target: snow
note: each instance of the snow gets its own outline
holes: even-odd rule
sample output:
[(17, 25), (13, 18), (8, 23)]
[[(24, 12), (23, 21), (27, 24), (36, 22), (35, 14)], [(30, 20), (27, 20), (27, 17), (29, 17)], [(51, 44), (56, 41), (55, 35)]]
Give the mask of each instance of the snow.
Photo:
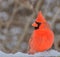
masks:
[(14, 3), (14, 0), (0, 0), (0, 7), (1, 5), (2, 9), (6, 9), (9, 8), (10, 5)]
[(53, 13), (52, 12), (48, 12), (47, 15), (48, 17), (52, 17), (53, 15)]
[[(8, 12), (7, 14), (4, 10), (4, 12), (0, 12), (0, 19), (4, 21), (7, 21), (9, 18)], [(5, 6), (5, 5), (4, 4), (4, 6)]]
[(57, 23), (56, 26), (57, 31), (60, 31), (60, 23)]
[(33, 57), (40, 56), (60, 56), (60, 53), (58, 51), (54, 50), (49, 50), (51, 51), (40, 52), (33, 55), (31, 54), (24, 53), (18, 52), (14, 54), (10, 54), (2, 53), (4, 52), (0, 51), (0, 57), (18, 57), (16, 56), (20, 57), (20, 56), (24, 57), (33, 56)]
[(6, 38), (6, 36), (0, 33), (0, 38), (1, 40), (5, 40)]
[(20, 34), (22, 31), (23, 30), (19, 27), (12, 27), (10, 30), (11, 34), (13, 35)]

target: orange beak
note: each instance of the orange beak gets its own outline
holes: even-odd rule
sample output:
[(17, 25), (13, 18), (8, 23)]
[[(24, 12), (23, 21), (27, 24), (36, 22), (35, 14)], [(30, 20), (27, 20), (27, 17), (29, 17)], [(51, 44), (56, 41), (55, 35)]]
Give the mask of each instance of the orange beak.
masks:
[(38, 25), (34, 22), (32, 25), (33, 27), (37, 27)]

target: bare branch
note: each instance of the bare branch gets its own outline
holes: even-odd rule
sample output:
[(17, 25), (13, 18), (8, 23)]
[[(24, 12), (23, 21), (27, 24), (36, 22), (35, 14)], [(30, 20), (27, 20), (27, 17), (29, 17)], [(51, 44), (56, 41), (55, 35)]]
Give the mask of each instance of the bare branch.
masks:
[(59, 8), (56, 12), (56, 13), (52, 19), (51, 26), (51, 28), (54, 28), (54, 24), (57, 19), (58, 14), (60, 13), (60, 9)]
[[(38, 3), (36, 4), (36, 7), (35, 7), (33, 14), (30, 17), (29, 19), (27, 19), (27, 23), (26, 23), (24, 28), (25, 28), (24, 31), (21, 36), (19, 37), (19, 40), (17, 45), (14, 50), (12, 51), (14, 54), (16, 51), (19, 50), (21, 42), (23, 41), (24, 37), (27, 33), (29, 28), (29, 26), (31, 21), (38, 11), (38, 13), (42, 0), (38, 0)], [(31, 19), (30, 18), (31, 18)]]

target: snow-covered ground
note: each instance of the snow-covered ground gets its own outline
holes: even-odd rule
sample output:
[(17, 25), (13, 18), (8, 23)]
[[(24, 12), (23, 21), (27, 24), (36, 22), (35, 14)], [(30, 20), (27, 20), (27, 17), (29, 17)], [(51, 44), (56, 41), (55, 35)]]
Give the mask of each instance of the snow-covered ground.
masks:
[(27, 54), (19, 52), (14, 54), (9, 54), (3, 53), (1, 50), (0, 53), (0, 57), (20, 57), (20, 56), (24, 57), (33, 56), (33, 57), (40, 56), (60, 56), (60, 53), (58, 51), (54, 50), (49, 50), (51, 51), (40, 52), (33, 55), (30, 55), (26, 53)]

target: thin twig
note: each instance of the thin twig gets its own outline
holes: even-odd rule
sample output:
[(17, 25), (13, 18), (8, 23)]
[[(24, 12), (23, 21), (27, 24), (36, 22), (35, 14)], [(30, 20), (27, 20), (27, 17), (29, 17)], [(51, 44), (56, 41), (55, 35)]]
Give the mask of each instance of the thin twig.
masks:
[[(42, 0), (38, 0), (38, 2), (35, 8), (35, 10), (32, 15), (31, 15), (29, 19), (27, 19), (27, 23), (26, 23), (24, 28), (25, 28), (23, 33), (22, 34), (19, 38), (19, 40), (16, 47), (15, 48), (12, 52), (14, 53), (15, 52), (18, 50), (19, 50), (20, 45), (23, 40), (25, 35), (26, 35), (29, 28), (30, 23), (31, 21), (38, 11), (40, 7)], [(39, 3), (40, 3), (40, 4), (39, 5)], [(31, 19), (30, 20), (30, 18), (31, 18)]]
[[(15, 0), (15, 3), (13, 11), (11, 16), (9, 20), (6, 24), (6, 29), (8, 29), (14, 18), (17, 11), (16, 9), (17, 9), (18, 0)], [(5, 45), (5, 47), (7, 47), (5, 43), (8, 41), (6, 39), (4, 42), (3, 40), (3, 45)], [(8, 33), (4, 34), (7, 35), (7, 34)], [(7, 50), (6, 48), (4, 49)]]
[(56, 13), (52, 19), (51, 24), (51, 28), (54, 28), (54, 24), (57, 19), (58, 14), (60, 13), (60, 9), (59, 8), (56, 12)]
[(18, 0), (15, 0), (15, 5), (13, 9), (13, 12), (9, 20), (6, 24), (6, 28), (8, 29), (10, 24), (11, 24), (17, 11), (16, 8), (17, 10), (17, 6)]
[(38, 0), (36, 5), (35, 8), (35, 12), (38, 13), (39, 9), (40, 7), (41, 9), (41, 6), (44, 0)]

